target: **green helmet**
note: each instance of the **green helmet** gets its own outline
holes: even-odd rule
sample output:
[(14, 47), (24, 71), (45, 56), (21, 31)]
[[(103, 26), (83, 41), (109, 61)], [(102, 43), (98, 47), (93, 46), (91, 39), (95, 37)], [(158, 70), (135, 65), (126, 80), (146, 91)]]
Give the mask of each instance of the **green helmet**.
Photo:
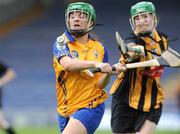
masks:
[[(65, 15), (66, 23), (67, 27), (71, 33), (75, 33), (79, 34), (76, 36), (81, 36), (88, 32), (95, 26), (96, 18), (96, 14), (95, 10), (93, 6), (87, 3), (81, 2), (77, 2), (69, 4), (67, 9), (66, 10)], [(89, 25), (92, 20), (93, 22), (94, 23), (85, 30), (82, 30), (84, 29), (78, 31), (76, 30), (70, 29), (68, 22), (69, 17), (69, 13), (73, 12), (76, 11), (82, 11), (87, 14), (88, 24), (89, 22)]]
[(131, 26), (132, 30), (134, 31), (136, 29), (135, 22), (134, 18), (141, 13), (152, 13), (154, 20), (154, 21), (149, 30), (145, 31), (142, 31), (137, 34), (142, 35), (147, 35), (151, 34), (154, 29), (155, 29), (157, 25), (157, 21), (155, 7), (152, 2), (148, 2), (144, 1), (143, 2), (139, 2), (132, 6), (130, 11), (131, 13), (131, 18), (129, 19)]
[(88, 13), (86, 14), (90, 17), (88, 18), (94, 21), (96, 21), (96, 14), (95, 10), (93, 6), (87, 3), (81, 2), (76, 2), (74, 3), (69, 4), (68, 9), (67, 7), (66, 14), (68, 14), (70, 12), (77, 10), (81, 10), (86, 13)]
[(131, 17), (133, 17), (142, 12), (144, 12), (156, 14), (155, 8), (152, 2), (148, 2), (144, 1), (145, 2), (140, 2), (136, 4), (131, 7)]

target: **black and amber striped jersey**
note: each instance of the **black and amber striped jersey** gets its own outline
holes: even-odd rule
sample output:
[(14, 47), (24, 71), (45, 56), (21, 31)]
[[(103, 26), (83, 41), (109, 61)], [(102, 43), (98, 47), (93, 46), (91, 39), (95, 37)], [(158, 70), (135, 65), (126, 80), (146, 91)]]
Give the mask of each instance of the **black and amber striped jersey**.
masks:
[[(113, 84), (110, 91), (111, 94), (118, 92), (119, 96), (123, 96), (119, 99), (123, 99), (124, 102), (129, 104), (130, 107), (144, 111), (148, 111), (152, 108), (158, 108), (162, 105), (164, 98), (163, 89), (160, 84), (160, 77), (164, 70), (163, 67), (159, 66), (161, 67), (149, 67), (132, 69), (128, 69), (127, 71), (120, 74), (119, 75)], [(145, 37), (141, 38), (132, 33), (125, 39), (125, 43), (127, 44), (131, 42), (135, 43), (135, 44), (144, 46), (145, 52), (145, 57), (141, 57), (133, 62), (139, 62), (153, 59), (157, 56), (161, 55), (162, 52), (168, 49), (168, 39), (166, 35), (159, 32), (154, 32), (153, 34), (153, 38), (148, 36), (149, 37)], [(124, 56), (121, 56), (120, 61), (123, 65), (126, 61)]]

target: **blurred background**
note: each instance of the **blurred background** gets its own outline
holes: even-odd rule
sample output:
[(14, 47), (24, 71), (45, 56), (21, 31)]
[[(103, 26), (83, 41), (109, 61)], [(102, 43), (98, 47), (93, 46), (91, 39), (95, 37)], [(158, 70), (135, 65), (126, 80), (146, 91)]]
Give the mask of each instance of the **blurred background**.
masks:
[[(37, 128), (41, 129), (50, 128), (55, 128), (48, 133), (58, 133), (56, 106), (55, 79), (53, 65), (53, 53), (52, 46), (57, 36), (60, 36), (66, 29), (64, 17), (64, 11), (68, 3), (74, 2), (78, 0), (0, 0), (0, 59), (10, 66), (15, 70), (17, 75), (15, 80), (3, 88), (4, 93), (3, 100), (3, 108), (8, 121), (22, 134), (21, 130), (25, 128)], [(93, 32), (106, 47), (109, 54), (109, 62), (112, 64), (117, 62), (120, 54), (115, 41), (115, 31), (119, 31), (123, 38), (127, 33), (131, 32), (131, 28), (129, 22), (130, 13), (129, 12), (131, 6), (140, 0), (114, 0), (110, 1), (106, 0), (81, 0), (91, 4), (95, 7), (97, 14), (97, 23), (102, 24), (94, 28)], [(158, 126), (158, 130), (167, 131), (175, 131), (180, 134), (180, 68), (166, 68), (161, 82), (165, 90), (165, 97), (166, 97), (162, 116)], [(180, 53), (180, 1), (176, 0), (152, 0), (156, 8), (159, 21), (158, 29), (168, 35), (170, 39), (175, 40), (170, 42), (171, 47)], [(110, 112), (111, 98), (110, 94), (106, 104), (107, 108), (99, 129), (105, 129), (110, 130)], [(108, 92), (116, 76), (113, 76), (106, 90)], [(42, 132), (40, 131), (36, 132), (31, 129), (34, 134)], [(28, 131), (22, 133), (28, 134)]]

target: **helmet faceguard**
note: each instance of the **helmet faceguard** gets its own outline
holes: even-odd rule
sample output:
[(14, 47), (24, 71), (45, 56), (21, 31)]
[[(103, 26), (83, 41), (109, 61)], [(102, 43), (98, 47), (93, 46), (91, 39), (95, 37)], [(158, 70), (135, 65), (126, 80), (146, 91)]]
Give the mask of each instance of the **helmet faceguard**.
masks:
[[(135, 17), (140, 16), (142, 14), (147, 14), (149, 21), (150, 22), (148, 22), (150, 26), (148, 27), (151, 27), (147, 30), (143, 31), (139, 31), (137, 34), (141, 36), (146, 36), (151, 34), (153, 30), (157, 27), (157, 21), (155, 8), (153, 4), (151, 3), (153, 2), (140, 2), (136, 4), (131, 7), (131, 14), (130, 23), (133, 31), (135, 31), (136, 30)], [(150, 19), (150, 15), (151, 17), (153, 19)]]
[[(95, 25), (96, 19), (96, 13), (93, 7), (94, 6), (92, 6), (89, 4), (82, 2), (77, 2), (69, 4), (68, 8), (66, 9), (65, 16), (66, 24), (67, 28), (71, 34), (75, 36), (76, 37), (80, 37), (84, 35), (90, 31), (92, 30)], [(87, 16), (87, 28), (83, 29), (79, 29), (77, 30), (73, 28), (70, 27), (69, 19), (70, 13), (76, 12), (74, 11), (79, 11), (85, 13)]]

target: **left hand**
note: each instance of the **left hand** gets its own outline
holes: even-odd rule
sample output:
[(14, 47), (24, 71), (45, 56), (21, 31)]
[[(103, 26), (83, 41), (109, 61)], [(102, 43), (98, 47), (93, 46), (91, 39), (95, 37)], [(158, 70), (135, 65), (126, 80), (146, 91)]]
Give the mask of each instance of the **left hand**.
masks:
[(115, 67), (116, 71), (112, 71), (110, 74), (110, 75), (114, 75), (118, 74), (122, 72), (125, 72), (127, 70), (126, 66), (120, 63), (115, 64), (113, 66)]

